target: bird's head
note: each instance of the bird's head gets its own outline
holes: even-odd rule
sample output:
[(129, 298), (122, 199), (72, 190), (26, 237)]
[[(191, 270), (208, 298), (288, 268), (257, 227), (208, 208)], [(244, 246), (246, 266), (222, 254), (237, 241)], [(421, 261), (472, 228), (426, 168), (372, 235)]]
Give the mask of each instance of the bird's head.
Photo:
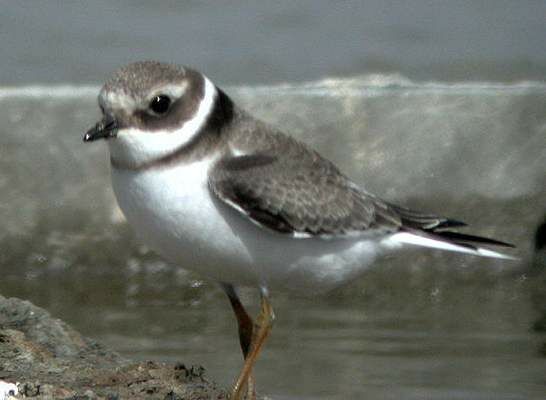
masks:
[(116, 71), (101, 89), (99, 96), (99, 105), (102, 112), (102, 119), (92, 128), (86, 132), (83, 139), (87, 142), (103, 139), (107, 139), (110, 149), (112, 161), (121, 165), (137, 165), (165, 157), (174, 151), (190, 144), (199, 135), (212, 111), (217, 95), (217, 89), (203, 74), (191, 69), (171, 64), (149, 61), (131, 63)]

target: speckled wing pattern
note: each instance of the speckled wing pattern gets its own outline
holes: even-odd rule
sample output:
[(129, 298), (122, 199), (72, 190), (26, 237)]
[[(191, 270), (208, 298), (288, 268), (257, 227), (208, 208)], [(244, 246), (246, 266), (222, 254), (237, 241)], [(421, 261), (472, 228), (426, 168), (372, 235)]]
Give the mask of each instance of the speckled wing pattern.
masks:
[(462, 225), (456, 221), (432, 215), (422, 214), (389, 204), (372, 195), (367, 193), (348, 179), (329, 161), (323, 158), (317, 153), (304, 147), (293, 148), (284, 154), (279, 151), (250, 154), (239, 156), (229, 156), (220, 160), (211, 171), (209, 182), (211, 190), (219, 199), (245, 214), (256, 223), (281, 233), (291, 234), (296, 237), (329, 236), (344, 236), (372, 231), (395, 232), (405, 225), (419, 229), (432, 230), (439, 227)]

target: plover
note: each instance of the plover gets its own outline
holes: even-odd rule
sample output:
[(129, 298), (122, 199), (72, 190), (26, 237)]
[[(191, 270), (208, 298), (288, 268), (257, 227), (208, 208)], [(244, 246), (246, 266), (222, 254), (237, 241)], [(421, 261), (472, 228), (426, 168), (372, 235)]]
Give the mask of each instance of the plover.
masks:
[[(488, 257), (510, 258), (481, 246), (511, 246), (504, 242), (449, 230), (466, 225), (457, 220), (411, 210), (385, 201), (353, 182), (332, 163), (304, 144), (253, 117), (239, 107), (204, 75), (190, 68), (158, 62), (146, 61), (127, 65), (113, 74), (100, 91), (99, 102), (103, 119), (85, 134), (84, 141), (107, 139), (110, 152), (112, 183), (119, 206), (144, 242), (168, 260), (220, 282), (228, 296), (238, 321), (240, 343), (245, 360), (232, 392), (232, 399), (254, 398), (252, 368), (272, 325), (274, 315), (269, 299), (269, 290), (279, 288), (309, 293), (325, 291), (351, 280), (370, 267), (376, 258), (409, 244)], [(258, 287), (261, 294), (261, 308), (255, 323), (244, 308), (234, 288), (241, 285)]]

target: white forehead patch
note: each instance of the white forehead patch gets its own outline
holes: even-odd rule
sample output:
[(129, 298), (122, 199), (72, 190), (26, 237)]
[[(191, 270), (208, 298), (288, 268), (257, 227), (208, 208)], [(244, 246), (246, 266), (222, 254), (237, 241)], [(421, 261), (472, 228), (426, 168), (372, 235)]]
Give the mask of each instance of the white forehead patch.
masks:
[(108, 141), (112, 158), (121, 164), (137, 165), (157, 159), (172, 153), (182, 148), (199, 135), (212, 110), (217, 93), (216, 89), (210, 80), (203, 75), (204, 81), (204, 95), (194, 116), (190, 119), (185, 121), (183, 125), (174, 130), (162, 130), (150, 132), (141, 129), (131, 128), (123, 129), (119, 130), (116, 138)]
[(112, 92), (102, 93), (101, 96), (106, 104), (107, 108), (116, 109), (121, 109), (130, 111), (131, 110), (135, 110), (137, 106), (136, 100), (130, 95), (124, 92), (120, 91), (121, 92)]

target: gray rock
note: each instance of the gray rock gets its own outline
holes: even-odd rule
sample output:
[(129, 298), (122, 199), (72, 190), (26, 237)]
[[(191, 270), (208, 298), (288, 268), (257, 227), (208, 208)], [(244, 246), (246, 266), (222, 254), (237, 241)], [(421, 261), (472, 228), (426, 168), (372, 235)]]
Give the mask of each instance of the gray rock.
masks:
[(0, 380), (8, 382), (18, 382), (19, 393), (17, 398), (88, 400), (103, 399), (226, 399), (228, 394), (206, 378), (203, 367), (197, 366), (187, 367), (180, 362), (175, 365), (149, 361), (145, 362), (133, 362), (106, 348), (91, 339), (85, 338), (65, 323), (52, 317), (44, 310), (27, 301), (0, 296)]

